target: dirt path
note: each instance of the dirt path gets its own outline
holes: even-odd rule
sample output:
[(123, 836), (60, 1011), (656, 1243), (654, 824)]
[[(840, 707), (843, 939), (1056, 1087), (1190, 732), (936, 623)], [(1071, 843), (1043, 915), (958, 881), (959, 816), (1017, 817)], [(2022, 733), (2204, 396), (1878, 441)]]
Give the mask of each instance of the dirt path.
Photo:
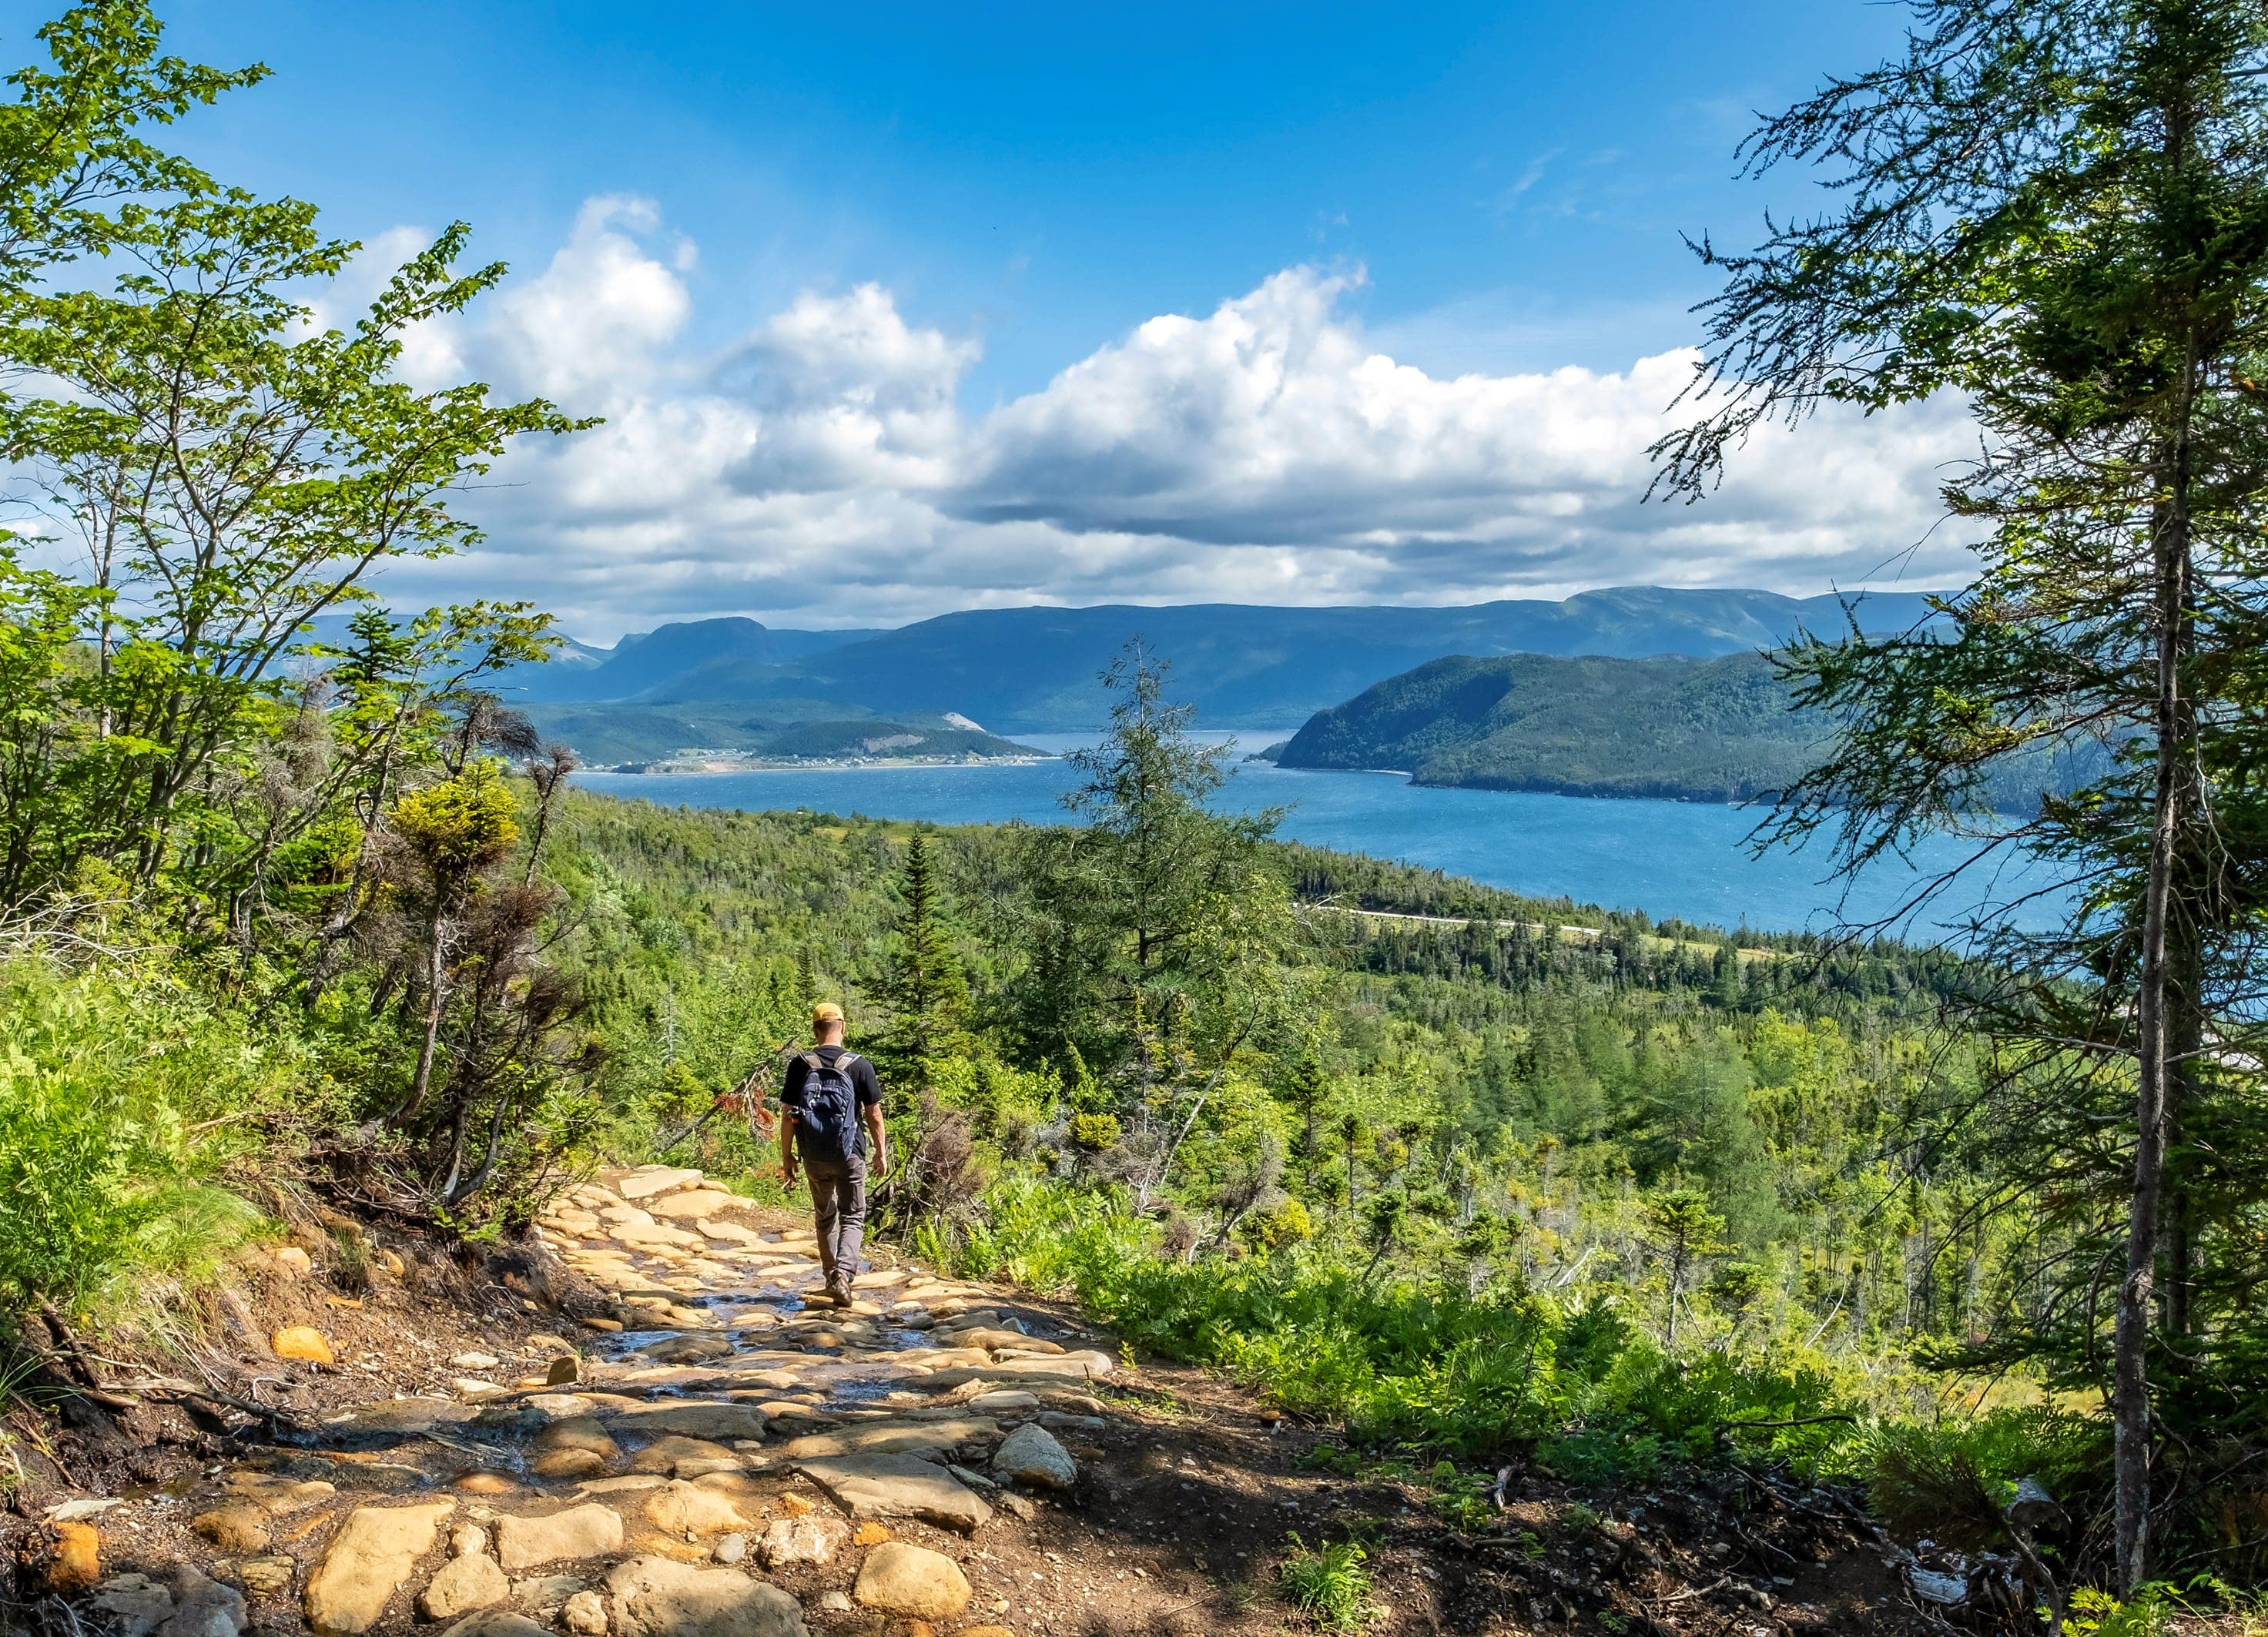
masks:
[(1275, 1632), (1307, 1624), (1278, 1594), (1278, 1571), (1295, 1543), (1360, 1542), (1373, 1586), (1353, 1611), (1380, 1631), (1484, 1633), (1552, 1629), (1756, 1637), (1904, 1626), (1896, 1583), (1862, 1530), (1827, 1508), (1751, 1479), (1619, 1495), (1573, 1491), (1542, 1472), (1512, 1475), (1500, 1509), (1465, 1494), (1457, 1516), (1443, 1516), (1441, 1475), (1335, 1457), (1319, 1430), (1298, 1427), (1203, 1371), (1130, 1365), (1118, 1346), (1057, 1305), (931, 1274), (879, 1251), (843, 1312), (812, 1298), (819, 1273), (807, 1229), (711, 1186), (697, 1173), (652, 1167), (608, 1173), (560, 1201), (541, 1232), (575, 1278), (576, 1340), (527, 1332), (525, 1315), (495, 1312), (488, 1348), (418, 1335), (373, 1310), (357, 1333), (358, 1369), (398, 1383), (392, 1396), (328, 1408), (296, 1436), (239, 1418), (225, 1458), (166, 1485), (48, 1504), (50, 1548), (74, 1536), (102, 1561), (59, 1575), (41, 1625), (113, 1637), (236, 1637), (247, 1631), (349, 1634), (429, 1627), (443, 1637), (829, 1637), (835, 1633), (1087, 1637)]

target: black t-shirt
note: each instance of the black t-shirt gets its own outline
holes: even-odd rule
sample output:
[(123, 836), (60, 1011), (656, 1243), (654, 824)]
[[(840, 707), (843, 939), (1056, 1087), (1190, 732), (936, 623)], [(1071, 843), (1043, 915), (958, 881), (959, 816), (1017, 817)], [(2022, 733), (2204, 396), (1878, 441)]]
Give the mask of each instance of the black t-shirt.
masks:
[[(882, 1102), (882, 1090), (876, 1073), (869, 1060), (852, 1054), (843, 1046), (830, 1045), (815, 1047), (812, 1053), (831, 1067), (847, 1055), (855, 1057), (849, 1071), (860, 1112)], [(781, 1099), (783, 1108), (801, 1113), (805, 1107), (805, 1090), (809, 1073), (803, 1053), (799, 1053), (787, 1066)], [(862, 1119), (856, 1131), (857, 1151), (863, 1154), (867, 1145)]]

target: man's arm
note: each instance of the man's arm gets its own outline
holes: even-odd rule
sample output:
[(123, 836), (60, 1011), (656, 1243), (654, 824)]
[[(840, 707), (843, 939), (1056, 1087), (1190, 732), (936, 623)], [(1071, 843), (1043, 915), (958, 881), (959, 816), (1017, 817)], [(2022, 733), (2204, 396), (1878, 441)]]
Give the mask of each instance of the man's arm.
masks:
[(792, 1100), (799, 1091), (807, 1075), (803, 1060), (799, 1057), (790, 1062), (783, 1080), (782, 1102), (778, 1122), (782, 1180), (784, 1185), (793, 1183), (797, 1168), (796, 1155), (792, 1139), (797, 1122), (797, 1112)]
[(865, 1104), (863, 1111), (865, 1126), (872, 1140), (870, 1144), (875, 1158), (869, 1179), (878, 1183), (887, 1176), (890, 1168), (887, 1131), (879, 1101)]

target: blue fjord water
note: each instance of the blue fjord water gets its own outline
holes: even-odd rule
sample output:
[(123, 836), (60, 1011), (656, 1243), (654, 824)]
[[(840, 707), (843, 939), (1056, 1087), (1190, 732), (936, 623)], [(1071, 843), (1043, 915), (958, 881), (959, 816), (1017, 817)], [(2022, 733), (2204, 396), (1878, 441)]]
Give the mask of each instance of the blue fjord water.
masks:
[[(1244, 762), (1220, 797), (1224, 808), (1286, 808), (1279, 833), (1290, 840), (1436, 868), (1512, 891), (1726, 927), (1829, 931), (1841, 921), (1868, 923), (1893, 912), (1923, 877), (1898, 864), (1878, 868), (1849, 886), (1830, 879), (1824, 846), (1751, 857), (1748, 841), (1761, 811), (1703, 804), (1604, 799), (1418, 787), (1398, 774), (1299, 771)], [(1064, 821), (1060, 797), (1078, 782), (1069, 763), (1052, 760), (1000, 766), (823, 767), (677, 775), (582, 774), (578, 781), (592, 789), (673, 805), (811, 811), (954, 824)], [(1909, 935), (1932, 937), (1990, 897), (2011, 898), (2021, 883), (2007, 870), (1936, 902)], [(1923, 848), (1917, 861), (1923, 870), (1945, 869), (1965, 855), (1948, 841)], [(1089, 736), (1022, 735), (1019, 741), (1054, 752), (1091, 742)], [(1246, 746), (1270, 744), (1288, 734), (1245, 730), (1232, 737)]]

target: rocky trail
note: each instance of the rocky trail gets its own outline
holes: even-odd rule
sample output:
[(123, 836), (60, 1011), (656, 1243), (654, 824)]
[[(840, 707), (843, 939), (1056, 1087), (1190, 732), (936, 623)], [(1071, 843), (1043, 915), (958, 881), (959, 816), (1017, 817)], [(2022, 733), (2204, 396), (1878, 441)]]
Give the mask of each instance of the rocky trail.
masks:
[(179, 1398), (117, 1379), (101, 1391), (137, 1446), (94, 1484), (77, 1445), (46, 1450), (70, 1487), (34, 1496), (19, 1484), (20, 1625), (70, 1637), (188, 1637), (431, 1631), (438, 1637), (1095, 1637), (1303, 1628), (1308, 1621), (1278, 1596), (1277, 1569), (1299, 1542), (1359, 1541), (1373, 1585), (1361, 1621), (1389, 1632), (1579, 1630), (1752, 1637), (1907, 1626), (1915, 1614), (1871, 1529), (1818, 1495), (1737, 1472), (1686, 1488), (1607, 1497), (1525, 1472), (1445, 1521), (1433, 1476), (1335, 1458), (1322, 1439), (1204, 1371), (1144, 1367), (1058, 1305), (922, 1271), (873, 1246), (848, 1310), (826, 1305), (809, 1230), (683, 1171), (649, 1167), (608, 1172), (563, 1197), (541, 1224), (544, 1247), (510, 1263), (458, 1325), (395, 1288), (417, 1269), (388, 1249), (354, 1249), (369, 1296), (315, 1295), (324, 1271), (296, 1247), (276, 1259), (307, 1322), (263, 1327), (236, 1301), (239, 1391)]

